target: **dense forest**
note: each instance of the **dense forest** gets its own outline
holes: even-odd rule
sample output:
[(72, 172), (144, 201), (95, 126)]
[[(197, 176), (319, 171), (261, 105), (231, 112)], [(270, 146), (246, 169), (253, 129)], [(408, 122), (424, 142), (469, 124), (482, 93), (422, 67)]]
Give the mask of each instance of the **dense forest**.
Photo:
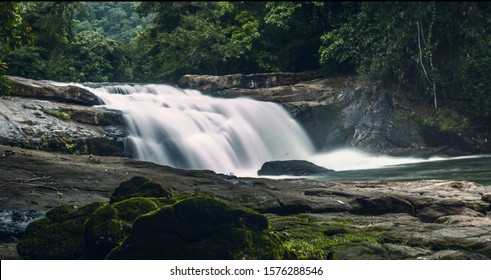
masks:
[(491, 4), (487, 2), (0, 2), (0, 94), (7, 94), (9, 87), (4, 75), (14, 75), (37, 79), (79, 82), (154, 82), (175, 83), (182, 74), (218, 74), (315, 70), (327, 75), (357, 74), (364, 78), (384, 81), (409, 90), (416, 97), (431, 103), (435, 109), (456, 106), (464, 101), (470, 104), (478, 122), (487, 126), (491, 118)]

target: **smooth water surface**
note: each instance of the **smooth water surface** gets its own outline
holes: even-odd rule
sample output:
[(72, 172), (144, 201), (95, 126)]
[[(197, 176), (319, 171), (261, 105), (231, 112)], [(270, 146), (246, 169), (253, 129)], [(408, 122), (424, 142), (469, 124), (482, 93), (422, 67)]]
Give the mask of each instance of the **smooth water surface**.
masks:
[(369, 169), (345, 170), (334, 172), (320, 176), (314, 176), (310, 178), (325, 180), (342, 180), (365, 181), (406, 181), (426, 179), (464, 180), (478, 183), (491, 188), (491, 155), (485, 155), (481, 156), (474, 156), (443, 159), (444, 158), (424, 160), (418, 162), (394, 165)]

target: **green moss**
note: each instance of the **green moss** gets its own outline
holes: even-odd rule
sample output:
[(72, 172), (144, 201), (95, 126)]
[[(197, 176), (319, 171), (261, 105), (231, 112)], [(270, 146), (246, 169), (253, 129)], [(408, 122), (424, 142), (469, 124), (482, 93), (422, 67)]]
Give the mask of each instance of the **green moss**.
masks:
[(267, 220), (264, 216), (238, 204), (222, 200), (208, 194), (198, 194), (179, 201), (172, 205), (165, 206), (160, 209), (141, 216), (136, 219), (131, 233), (118, 248), (114, 249), (107, 257), (111, 259), (281, 259), (285, 255), (285, 251), (278, 237), (269, 233)]
[(128, 180), (121, 183), (118, 188), (116, 188), (113, 194), (110, 199), (110, 203), (114, 203), (120, 201), (134, 197), (171, 197), (171, 192), (160, 184), (143, 177), (139, 176), (135, 176)]
[(142, 215), (153, 211), (159, 209), (158, 204), (151, 199), (138, 197), (139, 198), (131, 198), (111, 205), (118, 210), (118, 218), (122, 219), (126, 221), (132, 222), (138, 217)]
[(105, 205), (96, 210), (90, 219), (86, 223), (84, 231), (85, 241), (84, 258), (95, 259), (104, 259), (109, 252), (121, 244), (131, 231), (134, 220), (138, 217), (145, 214), (156, 210), (160, 208), (156, 202), (159, 199), (136, 197), (112, 204)]
[(60, 110), (50, 109), (43, 109), (43, 113), (44, 112), (47, 114), (63, 120), (70, 120), (71, 117), (67, 113), (59, 111)]
[(66, 220), (70, 215), (71, 214), (77, 210), (73, 207), (69, 205), (62, 205), (60, 206), (55, 208), (51, 210), (46, 213), (46, 217), (56, 222), (60, 223)]
[(346, 248), (354, 244), (361, 242), (366, 242), (372, 244), (380, 244), (379, 232), (353, 226), (348, 220), (339, 219), (325, 220), (321, 220), (309, 215), (303, 214), (304, 215), (284, 216), (268, 215), (272, 230), (278, 234), (284, 245), (292, 255), (299, 259), (332, 259), (335, 251), (343, 250), (341, 244)]
[(78, 259), (81, 257), (84, 245), (84, 226), (86, 221), (96, 207), (100, 207), (100, 203), (94, 203), (76, 210), (70, 206), (60, 206), (48, 212), (46, 217), (32, 222), (27, 226), (25, 234), (19, 241), (17, 245), (18, 252), (23, 258), (30, 259)]
[(410, 119), (410, 115), (406, 113), (398, 113), (400, 114), (395, 114), (394, 116), (394, 120), (398, 122), (408, 122)]

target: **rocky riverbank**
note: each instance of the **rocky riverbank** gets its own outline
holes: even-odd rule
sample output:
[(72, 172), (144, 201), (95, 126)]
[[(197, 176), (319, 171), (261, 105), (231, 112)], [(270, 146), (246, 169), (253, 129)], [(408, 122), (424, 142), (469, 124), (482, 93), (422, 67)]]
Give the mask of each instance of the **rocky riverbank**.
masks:
[(20, 219), (22, 213), (36, 213), (40, 216), (60, 205), (79, 208), (94, 202), (108, 203), (115, 188), (123, 181), (135, 176), (143, 176), (160, 183), (176, 195), (204, 192), (241, 204), (266, 216), (269, 222), (269, 229), (281, 238), (282, 243), (296, 258), (325, 259), (491, 259), (491, 190), (471, 182), (459, 181), (422, 181), (398, 183), (376, 182), (327, 182), (304, 179), (275, 180), (262, 178), (239, 178), (207, 171), (195, 171), (181, 170), (122, 157), (105, 157), (81, 155), (68, 155), (0, 146), (0, 189), (0, 211), (7, 216), (13, 208), (19, 213), (8, 219), (2, 219), (2, 259), (20, 258), (12, 248), (22, 233), (20, 229), (12, 230), (16, 221), (23, 221), (19, 226), (25, 226), (25, 220)]

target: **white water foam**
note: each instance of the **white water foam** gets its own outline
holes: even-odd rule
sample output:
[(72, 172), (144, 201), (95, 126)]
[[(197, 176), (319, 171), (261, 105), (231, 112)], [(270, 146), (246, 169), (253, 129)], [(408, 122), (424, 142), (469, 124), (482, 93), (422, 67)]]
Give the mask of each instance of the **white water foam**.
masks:
[(316, 154), (309, 158), (308, 160), (318, 165), (338, 171), (357, 170), (381, 168), (399, 165), (431, 161), (446, 160), (447, 158), (435, 156), (429, 158), (405, 157), (399, 157), (384, 155), (375, 155), (367, 153), (354, 149), (338, 149), (338, 150)]

